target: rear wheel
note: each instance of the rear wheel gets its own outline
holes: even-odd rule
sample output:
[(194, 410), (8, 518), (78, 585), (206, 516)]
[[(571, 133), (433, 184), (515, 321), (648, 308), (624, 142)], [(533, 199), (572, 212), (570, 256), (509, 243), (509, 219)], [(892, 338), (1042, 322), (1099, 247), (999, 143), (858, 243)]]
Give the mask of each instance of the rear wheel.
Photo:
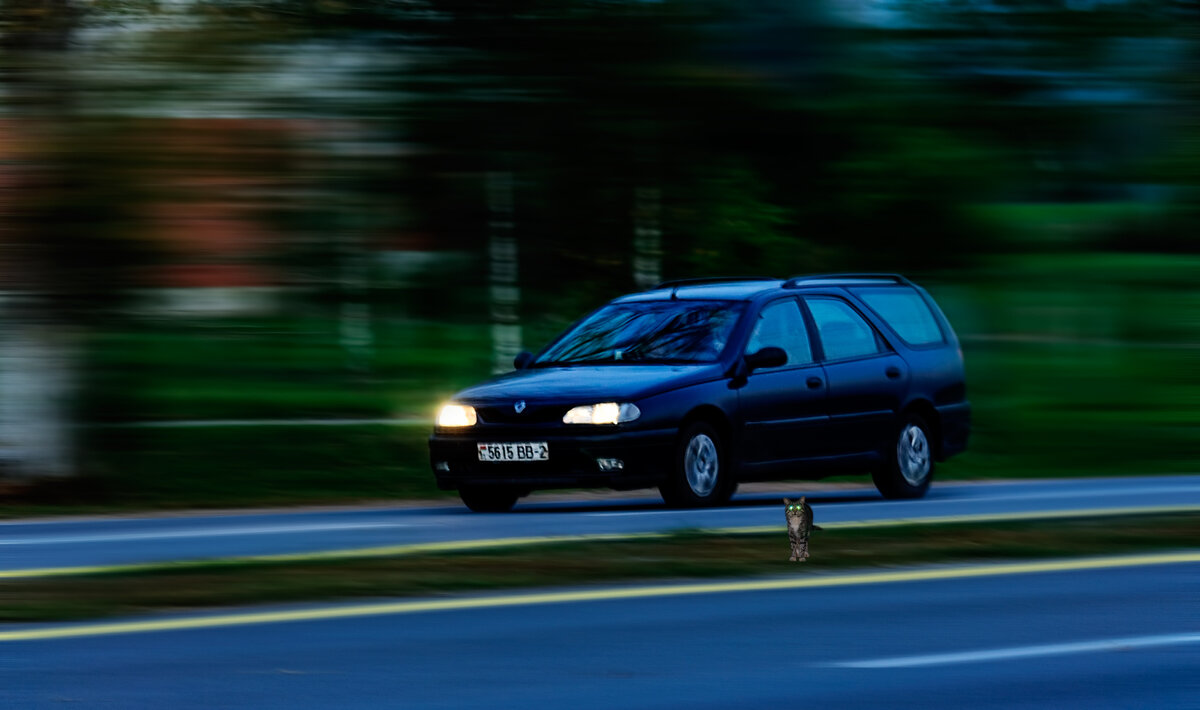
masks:
[(474, 512), (505, 512), (511, 510), (520, 496), (518, 492), (506, 488), (496, 487), (471, 487), (459, 489), (459, 495), (465, 505)]
[(722, 504), (728, 501), (736, 488), (736, 483), (729, 468), (724, 442), (718, 431), (710, 423), (700, 421), (689, 424), (682, 432), (678, 441), (675, 459), (669, 477), (659, 489), (665, 502), (674, 507), (702, 507)]
[(923, 497), (933, 479), (934, 465), (931, 430), (922, 417), (910, 413), (902, 421), (889, 452), (889, 457), (885, 465), (874, 472), (873, 477), (876, 487), (887, 499), (911, 499)]

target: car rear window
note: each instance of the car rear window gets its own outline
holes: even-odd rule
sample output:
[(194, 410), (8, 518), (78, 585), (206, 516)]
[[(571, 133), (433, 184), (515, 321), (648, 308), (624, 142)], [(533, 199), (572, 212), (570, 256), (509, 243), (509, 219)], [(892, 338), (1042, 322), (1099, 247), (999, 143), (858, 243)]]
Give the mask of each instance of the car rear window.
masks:
[(943, 343), (945, 339), (937, 320), (924, 298), (912, 288), (901, 286), (853, 289), (854, 293), (859, 297), (876, 313), (891, 326), (907, 344), (917, 346)]

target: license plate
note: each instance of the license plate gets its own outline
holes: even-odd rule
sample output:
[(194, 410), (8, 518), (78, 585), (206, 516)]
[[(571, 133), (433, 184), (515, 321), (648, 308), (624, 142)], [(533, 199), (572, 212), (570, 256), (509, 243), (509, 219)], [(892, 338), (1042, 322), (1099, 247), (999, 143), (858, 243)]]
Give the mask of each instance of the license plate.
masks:
[(548, 443), (544, 442), (520, 442), (516, 443), (481, 443), (477, 444), (479, 460), (485, 462), (499, 462), (544, 461), (549, 459)]

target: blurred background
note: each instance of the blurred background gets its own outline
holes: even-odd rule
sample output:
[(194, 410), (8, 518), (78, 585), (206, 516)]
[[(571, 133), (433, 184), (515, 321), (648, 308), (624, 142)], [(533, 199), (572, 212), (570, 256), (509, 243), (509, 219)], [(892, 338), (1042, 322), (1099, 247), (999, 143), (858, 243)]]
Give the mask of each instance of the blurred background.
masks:
[(425, 445), (434, 406), (458, 388), (506, 369), (520, 349), (537, 350), (567, 324), (614, 296), (669, 278), (735, 274), (790, 275), (843, 270), (900, 271), (931, 290), (962, 337), (975, 420), (971, 450), (939, 470), (942, 479), (1197, 472), (1200, 457), (1200, 4), (1181, 0), (661, 0), (6, 0), (0, 7), (0, 494), (12, 502), (148, 506), (252, 504), (435, 495)]

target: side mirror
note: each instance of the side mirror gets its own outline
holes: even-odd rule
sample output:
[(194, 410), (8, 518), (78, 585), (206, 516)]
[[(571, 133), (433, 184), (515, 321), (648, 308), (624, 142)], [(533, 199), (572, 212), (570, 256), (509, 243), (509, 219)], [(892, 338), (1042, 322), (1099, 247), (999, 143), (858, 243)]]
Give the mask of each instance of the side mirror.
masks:
[(521, 351), (514, 359), (513, 363), (516, 370), (520, 370), (524, 369), (533, 362), (534, 356), (530, 351)]
[(772, 368), (779, 367), (786, 364), (788, 360), (787, 353), (781, 348), (772, 346), (763, 348), (754, 353), (746, 355), (744, 358), (748, 371), (751, 371), (762, 368)]

